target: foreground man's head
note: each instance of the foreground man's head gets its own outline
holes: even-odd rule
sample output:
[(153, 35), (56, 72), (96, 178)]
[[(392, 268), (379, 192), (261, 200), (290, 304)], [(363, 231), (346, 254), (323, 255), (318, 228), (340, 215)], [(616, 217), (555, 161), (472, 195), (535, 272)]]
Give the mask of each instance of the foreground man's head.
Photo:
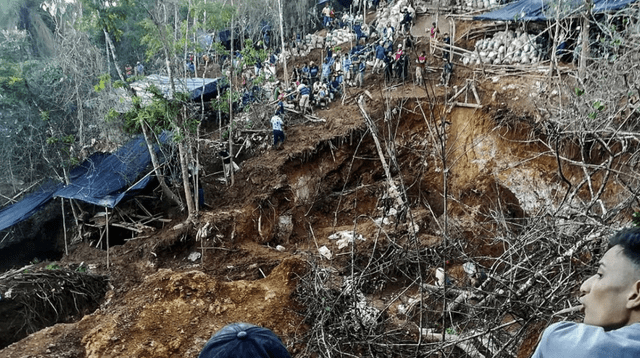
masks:
[(601, 259), (596, 273), (585, 281), (580, 288), (581, 294), (580, 300), (584, 307), (584, 323), (601, 327), (608, 331), (640, 322), (640, 228), (632, 228), (620, 231), (611, 238), (609, 244), (609, 249)]

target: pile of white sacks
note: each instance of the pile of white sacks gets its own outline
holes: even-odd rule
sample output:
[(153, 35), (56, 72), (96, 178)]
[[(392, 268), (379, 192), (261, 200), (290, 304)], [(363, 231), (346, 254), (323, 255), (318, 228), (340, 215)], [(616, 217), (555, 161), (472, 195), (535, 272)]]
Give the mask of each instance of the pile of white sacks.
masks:
[(524, 33), (515, 33), (511, 31), (496, 33), (492, 38), (480, 40), (476, 42), (475, 47), (477, 51), (470, 54), (465, 54), (462, 59), (463, 65), (486, 64), (527, 64), (540, 62), (543, 57), (544, 50), (542, 46), (535, 41), (535, 35)]
[(467, 8), (479, 9), (486, 8), (490, 8), (494, 7), (498, 5), (498, 1), (496, 0), (465, 0), (465, 4)]
[(379, 8), (376, 14), (376, 18), (377, 22), (376, 28), (379, 33), (381, 33), (382, 29), (388, 25), (390, 25), (395, 28), (396, 32), (400, 31), (400, 23), (404, 17), (402, 10), (406, 7), (408, 11), (412, 16), (414, 20), (416, 16), (416, 12), (414, 8), (410, 5), (408, 0), (400, 0), (390, 6)]
[(327, 34), (326, 38), (315, 34), (309, 34), (305, 36), (305, 42), (309, 48), (322, 48), (325, 46), (334, 46), (356, 40), (356, 36), (355, 33), (351, 32), (347, 29), (335, 29)]

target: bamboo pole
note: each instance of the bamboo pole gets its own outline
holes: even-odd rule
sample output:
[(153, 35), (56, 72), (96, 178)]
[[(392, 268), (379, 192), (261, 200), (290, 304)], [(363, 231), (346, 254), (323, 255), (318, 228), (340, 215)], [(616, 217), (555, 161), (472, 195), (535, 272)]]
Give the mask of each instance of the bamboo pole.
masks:
[(65, 251), (65, 255), (69, 256), (68, 255), (67, 234), (66, 225), (65, 215), (64, 208), (64, 198), (61, 198), (61, 202), (62, 218), (63, 223), (64, 239)]
[(109, 222), (108, 209), (109, 208), (105, 207), (105, 211), (106, 227), (106, 241), (107, 261), (107, 268), (108, 270), (110, 265), (109, 258)]

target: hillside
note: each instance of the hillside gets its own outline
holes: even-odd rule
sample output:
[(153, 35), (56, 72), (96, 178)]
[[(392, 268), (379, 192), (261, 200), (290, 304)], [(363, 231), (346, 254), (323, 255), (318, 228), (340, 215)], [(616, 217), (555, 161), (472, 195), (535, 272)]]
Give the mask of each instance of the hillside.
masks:
[[(270, 328), (282, 338), (293, 357), (371, 356), (529, 357), (543, 328), (553, 320), (581, 318), (571, 307), (578, 305), (576, 293), (601, 247), (606, 230), (565, 207), (570, 186), (564, 179), (579, 182), (585, 169), (576, 163), (585, 152), (570, 140), (550, 148), (552, 132), (544, 123), (548, 116), (542, 104), (562, 102), (543, 86), (548, 74), (524, 71), (483, 73), (484, 69), (456, 64), (450, 87), (439, 86), (441, 63), (434, 57), (422, 88), (409, 81), (386, 86), (382, 75), (366, 73), (364, 88), (348, 87), (344, 102), (339, 100), (313, 113), (324, 122), (309, 122), (295, 113), (287, 112), (284, 149), (270, 149), (267, 137), (253, 147), (234, 175), (234, 186), (224, 184), (215, 148), (204, 146), (201, 151), (205, 174), (203, 181), (206, 205), (194, 223), (185, 225), (183, 215), (110, 248), (107, 268), (107, 252), (81, 241), (58, 264), (64, 268), (85, 264), (90, 273), (109, 276), (110, 288), (98, 309), (73, 322), (57, 324), (32, 334), (0, 351), (1, 357), (195, 357), (212, 334), (228, 323), (243, 321)], [(588, 202), (603, 187), (597, 201), (622, 223), (630, 218), (629, 207), (617, 208), (627, 194), (624, 185), (597, 173), (574, 196)], [(451, 104), (451, 97), (472, 82), (481, 100), (480, 109)], [(419, 16), (414, 29), (419, 49), (429, 40), (423, 30), (432, 17)], [(479, 23), (456, 20), (458, 42)], [(319, 61), (322, 55), (319, 48), (293, 62)], [(436, 270), (443, 267), (452, 283), (439, 287)], [(464, 91), (456, 101), (474, 103), (472, 90)], [(595, 166), (610, 159), (590, 154), (587, 161)], [(621, 171), (628, 169), (618, 156), (609, 164)], [(210, 131), (204, 139), (218, 141), (218, 131)], [(570, 163), (559, 169), (559, 155)], [(368, 126), (362, 108), (375, 127)], [(438, 334), (447, 331), (446, 343)], [(262, 126), (269, 133), (268, 118)]]

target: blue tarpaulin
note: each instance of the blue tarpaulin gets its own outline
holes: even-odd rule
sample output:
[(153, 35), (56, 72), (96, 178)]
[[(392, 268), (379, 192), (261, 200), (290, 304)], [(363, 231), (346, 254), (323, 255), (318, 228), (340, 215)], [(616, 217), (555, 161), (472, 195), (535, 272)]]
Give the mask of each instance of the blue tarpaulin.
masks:
[[(499, 9), (474, 17), (474, 20), (501, 21), (545, 21), (556, 18), (555, 13), (549, 6), (558, 3), (551, 0), (521, 0), (516, 2), (510, 3)], [(594, 0), (594, 6), (591, 13), (596, 13), (620, 10), (635, 2), (637, 0)], [(584, 0), (571, 0), (563, 3), (563, 15), (559, 18), (564, 18), (568, 16), (576, 15), (585, 4)]]
[(52, 197), (55, 191), (62, 187), (62, 184), (50, 182), (49, 184), (43, 186), (37, 191), (26, 196), (20, 201), (9, 206), (0, 211), (0, 231), (1, 231), (29, 218), (45, 205)]
[[(134, 182), (144, 171), (150, 163), (150, 155), (144, 137), (140, 135), (115, 152), (110, 154), (98, 153), (93, 155), (70, 173), (70, 184), (54, 193), (54, 198), (60, 197), (79, 200), (99, 206), (113, 208), (129, 194), (137, 190), (144, 189), (151, 179), (151, 175), (147, 175), (138, 181)], [(167, 141), (170, 132), (163, 132), (160, 137), (161, 142)]]
[[(149, 152), (144, 137), (140, 135), (113, 153), (98, 153), (94, 154), (70, 172), (70, 184), (66, 186), (52, 182), (43, 186), (37, 191), (28, 195), (20, 201), (9, 206), (0, 211), (0, 231), (10, 227), (32, 216), (53, 198), (64, 198), (75, 199), (100, 206), (113, 208), (125, 198), (146, 187), (153, 177), (152, 170), (145, 171), (151, 162)], [(170, 138), (171, 133), (165, 131), (159, 136), (159, 140), (164, 143)], [(140, 179), (141, 174), (146, 174)]]

